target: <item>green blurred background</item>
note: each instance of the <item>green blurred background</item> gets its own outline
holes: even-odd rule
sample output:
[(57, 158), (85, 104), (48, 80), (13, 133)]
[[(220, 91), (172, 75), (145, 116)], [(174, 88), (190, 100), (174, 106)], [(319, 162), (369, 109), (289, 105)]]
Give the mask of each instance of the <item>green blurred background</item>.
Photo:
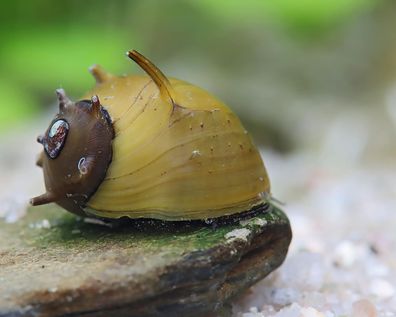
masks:
[(78, 98), (95, 83), (86, 69), (95, 62), (114, 74), (141, 72), (124, 54), (128, 49), (137, 49), (154, 61), (168, 76), (180, 78), (206, 88), (233, 108), (252, 132), (257, 142), (282, 151), (289, 151), (307, 139), (315, 139), (316, 129), (322, 125), (324, 119), (347, 107), (373, 108), (374, 102), (396, 78), (395, 1), (365, 0), (258, 0), (238, 1), (234, 0), (134, 1), (90, 1), (16, 0), (0, 2), (0, 136), (47, 113), (55, 113), (55, 88), (63, 87), (72, 98)]

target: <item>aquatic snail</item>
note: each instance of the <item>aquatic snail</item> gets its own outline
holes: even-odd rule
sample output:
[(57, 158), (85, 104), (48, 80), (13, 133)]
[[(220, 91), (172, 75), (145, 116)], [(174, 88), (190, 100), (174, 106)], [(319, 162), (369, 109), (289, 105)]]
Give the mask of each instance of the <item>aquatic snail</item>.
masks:
[(44, 148), (36, 164), (43, 168), (46, 193), (30, 200), (33, 206), (54, 202), (77, 215), (113, 219), (124, 217), (137, 218), (152, 218), (166, 220), (183, 220), (206, 219), (238, 214), (267, 203), (270, 198), (270, 185), (268, 176), (261, 157), (251, 138), (236, 115), (223, 103), (201, 88), (180, 80), (166, 77), (155, 65), (134, 49), (126, 54), (149, 75), (114, 76), (106, 72), (98, 65), (89, 68), (96, 81), (96, 86), (79, 101), (73, 103), (61, 88), (56, 91), (59, 103), (59, 111), (43, 136), (37, 138)]

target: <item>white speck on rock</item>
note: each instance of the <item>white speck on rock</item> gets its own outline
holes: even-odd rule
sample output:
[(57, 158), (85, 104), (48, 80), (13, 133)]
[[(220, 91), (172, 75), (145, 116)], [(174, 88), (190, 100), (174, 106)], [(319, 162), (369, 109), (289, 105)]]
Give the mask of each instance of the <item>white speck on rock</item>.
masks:
[(226, 237), (227, 241), (233, 241), (237, 239), (247, 241), (247, 239), (251, 232), (250, 230), (245, 228), (240, 228), (242, 229), (235, 229), (225, 234), (225, 239)]
[(70, 303), (71, 302), (73, 301), (73, 297), (71, 296), (66, 296), (66, 301)]
[(261, 227), (267, 224), (267, 221), (265, 219), (259, 218), (255, 218), (251, 219), (241, 220), (239, 222), (241, 226), (245, 227), (246, 226), (259, 226)]
[(50, 223), (47, 219), (42, 219), (44, 220), (35, 223), (29, 224), (29, 228), (36, 229), (49, 229), (51, 228), (51, 224)]
[(111, 228), (112, 226), (112, 224), (107, 222), (100, 219), (94, 218), (83, 218), (84, 223), (86, 223), (98, 225), (109, 227)]
[(50, 222), (46, 219), (43, 219), (41, 223), (42, 227), (42, 228), (46, 228), (47, 229), (51, 228)]

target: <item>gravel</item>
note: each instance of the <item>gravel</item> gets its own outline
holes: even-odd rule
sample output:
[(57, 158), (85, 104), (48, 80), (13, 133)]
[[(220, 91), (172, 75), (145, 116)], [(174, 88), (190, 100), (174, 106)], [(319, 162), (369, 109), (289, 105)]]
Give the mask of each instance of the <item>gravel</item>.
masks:
[(389, 317), (396, 316), (396, 259), (394, 253), (396, 246), (396, 217), (394, 216), (396, 207), (396, 171), (393, 166), (384, 164), (356, 164), (352, 169), (323, 164), (318, 155), (300, 154), (283, 157), (273, 153), (263, 153), (272, 177), (274, 191), (279, 199), (287, 202), (284, 208), (290, 219), (294, 235), (289, 254), (284, 264), (267, 278), (257, 284), (233, 306), (234, 316), (243, 317), (316, 317), (350, 316), (369, 317), (378, 316)]

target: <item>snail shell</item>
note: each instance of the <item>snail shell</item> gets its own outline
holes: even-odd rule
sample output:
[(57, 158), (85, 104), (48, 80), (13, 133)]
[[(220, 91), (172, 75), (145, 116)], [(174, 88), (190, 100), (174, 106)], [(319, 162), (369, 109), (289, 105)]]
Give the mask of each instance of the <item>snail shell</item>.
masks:
[(114, 219), (126, 216), (132, 218), (155, 218), (165, 220), (181, 220), (214, 218), (243, 212), (266, 202), (270, 194), (270, 186), (267, 173), (259, 153), (237, 116), (223, 103), (204, 90), (181, 80), (173, 79), (168, 80), (161, 71), (142, 55), (133, 50), (127, 53), (149, 76), (134, 75), (118, 77), (108, 74), (97, 65), (90, 69), (98, 84), (80, 101), (72, 102), (62, 90), (57, 90), (59, 102), (59, 112), (44, 135), (37, 139), (44, 147), (37, 164), (43, 168), (47, 193), (31, 200), (32, 205), (38, 205), (55, 202), (73, 213)]

